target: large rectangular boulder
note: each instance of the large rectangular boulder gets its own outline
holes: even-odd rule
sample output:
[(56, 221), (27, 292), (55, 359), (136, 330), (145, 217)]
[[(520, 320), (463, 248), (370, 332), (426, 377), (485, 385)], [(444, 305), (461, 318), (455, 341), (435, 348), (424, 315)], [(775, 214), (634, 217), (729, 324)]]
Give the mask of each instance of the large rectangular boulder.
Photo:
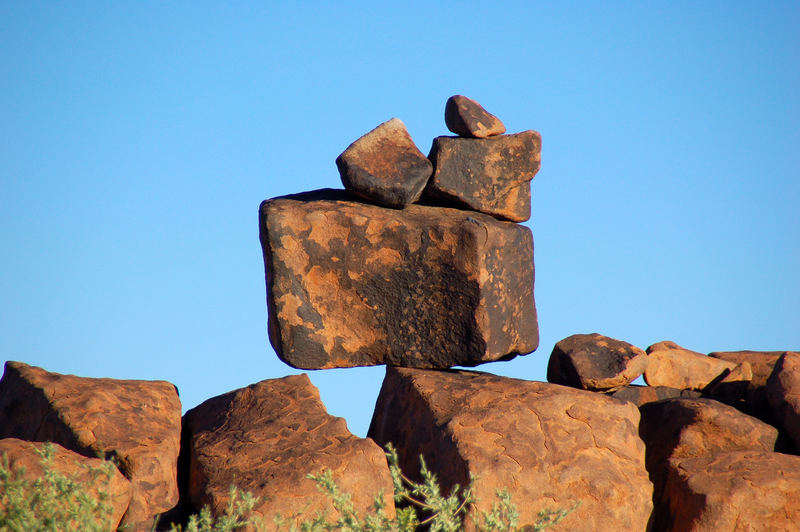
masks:
[(533, 293), (534, 285), (533, 243), (530, 229), (476, 212), (411, 204), (402, 210), (387, 209), (355, 200), (344, 191), (322, 190), (264, 201), (260, 208), (260, 234), (265, 263), (270, 340), (279, 357), (294, 368), (313, 369), (385, 364), (421, 368), (445, 368), (457, 365), (470, 366), (532, 352), (538, 345), (538, 327)]

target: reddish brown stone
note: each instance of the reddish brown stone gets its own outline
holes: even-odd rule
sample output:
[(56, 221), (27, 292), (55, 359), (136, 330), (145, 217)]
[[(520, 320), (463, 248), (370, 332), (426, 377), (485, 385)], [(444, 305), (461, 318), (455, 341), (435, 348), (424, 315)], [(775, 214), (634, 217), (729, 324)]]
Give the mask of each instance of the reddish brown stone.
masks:
[(411, 205), (400, 211), (350, 201), (343, 192), (327, 190), (270, 200), (261, 205), (260, 231), (266, 269), (270, 339), (279, 357), (293, 367), (311, 369), (386, 364), (428, 368), (478, 364), (532, 352), (539, 345), (534, 295), (533, 243), (529, 229), (480, 214), (451, 209)]
[(548, 382), (594, 391), (605, 391), (625, 386), (642, 374), (648, 362), (647, 354), (641, 349), (625, 342), (594, 333), (592, 334), (576, 334), (562, 340), (555, 345), (549, 360), (547, 378)]
[(617, 399), (625, 400), (633, 403), (640, 407), (645, 404), (658, 401), (675, 398), (698, 398), (702, 395), (699, 391), (689, 390), (683, 390), (660, 386), (651, 386), (627, 385), (609, 394), (609, 395)]
[(479, 139), (448, 137), (435, 137), (429, 157), (434, 167), (433, 174), (423, 195), (428, 201), (454, 205), (492, 215), (497, 218), (518, 222), (528, 220), (531, 214), (530, 183), (540, 168), (541, 154), (541, 135), (535, 131), (527, 131), (516, 134)]
[(604, 395), (547, 383), (525, 381), (468, 371), (435, 371), (388, 367), (368, 435), (381, 445), (391, 442), (398, 450), (401, 468), (408, 473), (419, 471), (419, 454), (437, 475), (446, 493), (454, 484), (467, 485), (470, 475), (478, 475), (474, 492), (478, 499), (471, 516), (491, 507), (496, 489), (509, 488), (520, 515), (520, 527), (535, 522), (539, 511), (546, 508), (572, 508), (577, 502), (581, 503), (560, 525), (564, 530), (579, 531), (615, 530), (644, 530), (652, 509), (652, 487), (644, 466), (644, 446), (638, 435), (639, 410), (632, 404), (612, 399)]
[(445, 110), (445, 122), (450, 131), (462, 137), (484, 138), (501, 134), (506, 131), (504, 124), (495, 116), (489, 113), (476, 101), (461, 95), (454, 95), (447, 100)]
[(800, 452), (800, 353), (792, 352), (786, 352), (778, 359), (773, 372), (766, 385), (766, 395), (777, 421), (793, 441), (796, 450)]
[(53, 373), (18, 362), (8, 361), (0, 385), (0, 438), (18, 438), (31, 441), (51, 441), (85, 456), (112, 456), (116, 458), (120, 472), (132, 482), (132, 498), (122, 523), (133, 529), (148, 529), (155, 516), (172, 508), (178, 502), (177, 471), (181, 424), (181, 406), (175, 386), (167, 382), (89, 378)]
[(664, 386), (681, 389), (690, 389), (701, 390), (720, 377), (725, 378), (724, 373), (732, 371), (736, 366), (736, 364), (704, 355), (700, 353), (688, 350), (670, 341), (665, 341), (649, 346), (647, 350), (649, 361), (644, 373), (644, 379), (650, 386)]
[[(110, 531), (116, 530), (131, 500), (131, 483), (114, 468), (109, 478), (105, 474), (95, 475), (90, 469), (103, 469), (103, 459), (86, 457), (63, 448), (57, 444), (51, 444), (52, 454), (48, 466), (50, 470), (70, 478), (79, 483), (88, 495), (99, 501), (101, 492), (105, 494), (104, 502), (111, 508), (107, 524)], [(42, 453), (46, 444), (39, 442), (29, 442), (14, 438), (0, 439), (0, 460), (7, 458), (10, 471), (18, 478), (24, 478), (32, 482), (42, 477), (44, 473)], [(3, 509), (3, 496), (0, 494), (0, 509)]]
[(229, 488), (232, 484), (259, 497), (261, 501), (255, 509), (270, 526), (277, 515), (294, 521), (309, 520), (319, 511), (330, 511), (331, 516), (335, 515), (328, 496), (320, 491), (314, 481), (307, 478), (308, 474), (317, 475), (330, 468), (337, 484), (344, 492), (351, 493), (355, 507), (362, 514), (373, 502), (380, 489), (384, 491), (389, 514), (393, 514), (392, 483), (384, 452), (372, 440), (355, 437), (347, 429), (344, 419), (329, 415), (306, 374), (265, 381), (210, 399), (186, 413), (184, 427), (190, 462), (188, 484), (188, 497), (196, 509), (208, 504), (214, 515), (220, 514), (227, 504)]
[(336, 160), (342, 182), (347, 190), (358, 196), (387, 207), (401, 208), (416, 201), (420, 196), (432, 172), (432, 164), (416, 146), (401, 120), (394, 117), (353, 142)]
[(665, 511), (656, 518), (652, 532), (784, 531), (796, 531), (800, 520), (800, 457), (764, 451), (737, 451), (697, 457), (671, 460), (664, 498)]
[(708, 356), (730, 362), (736, 364), (748, 363), (752, 369), (753, 374), (752, 383), (755, 387), (764, 387), (773, 370), (776, 362), (785, 351), (745, 351), (725, 352), (711, 352)]

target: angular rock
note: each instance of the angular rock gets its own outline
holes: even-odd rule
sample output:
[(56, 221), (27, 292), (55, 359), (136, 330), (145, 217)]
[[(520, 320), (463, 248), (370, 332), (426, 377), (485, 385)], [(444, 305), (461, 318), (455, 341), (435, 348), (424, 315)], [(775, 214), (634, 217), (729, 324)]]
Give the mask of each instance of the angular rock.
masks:
[(349, 433), (344, 419), (328, 415), (317, 390), (304, 374), (263, 381), (208, 400), (185, 414), (184, 428), (189, 454), (188, 496), (192, 505), (199, 508), (207, 504), (215, 515), (219, 515), (228, 503), (228, 490), (232, 484), (261, 498), (255, 510), (270, 526), (278, 515), (291, 521), (310, 520), (319, 511), (334, 511), (328, 496), (320, 491), (314, 481), (307, 478), (308, 474), (318, 475), (329, 468), (339, 488), (353, 496), (352, 502), (362, 516), (380, 490), (384, 491), (388, 514), (393, 514), (392, 483), (384, 451), (371, 440), (359, 438)]
[(679, 398), (697, 398), (701, 397), (701, 393), (693, 390), (683, 390), (660, 386), (651, 386), (627, 385), (608, 394), (612, 397), (631, 402), (640, 407), (645, 404), (666, 399)]
[(800, 353), (792, 352), (786, 352), (778, 359), (773, 372), (766, 385), (766, 396), (778, 423), (788, 434), (794, 444), (796, 450), (800, 452)]
[(665, 341), (654, 344), (647, 348), (649, 359), (647, 367), (644, 372), (644, 378), (647, 384), (653, 386), (664, 386), (681, 389), (689, 389), (702, 390), (714, 381), (719, 379), (735, 368), (736, 364), (704, 355), (700, 353), (685, 349), (670, 341)]
[(785, 351), (745, 351), (725, 352), (711, 352), (708, 356), (730, 362), (736, 364), (748, 363), (752, 369), (753, 374), (752, 385), (756, 387), (764, 387), (775, 366), (776, 362)]
[(23, 363), (8, 361), (0, 385), (0, 438), (17, 438), (30, 441), (51, 441), (85, 456), (115, 456), (120, 472), (132, 483), (132, 498), (122, 523), (135, 530), (142, 528), (149, 530), (155, 516), (172, 508), (178, 501), (177, 470), (181, 425), (181, 406), (176, 387), (165, 381), (120, 380), (103, 378), (89, 378), (53, 373)]
[(747, 531), (785, 531), (796, 530), (800, 519), (800, 457), (764, 451), (738, 451), (683, 459), (671, 460), (663, 501), (665, 510), (655, 515), (653, 532), (673, 531), (690, 532)]
[[(105, 502), (111, 508), (107, 524), (110, 531), (116, 530), (131, 500), (131, 484), (118, 470), (113, 469), (110, 476), (103, 474), (94, 474), (90, 469), (103, 469), (103, 460), (98, 458), (90, 458), (70, 451), (57, 444), (50, 444), (49, 469), (76, 481), (97, 501), (100, 497), (101, 492), (105, 494)], [(0, 459), (7, 458), (10, 472), (14, 472), (15, 478), (26, 478), (30, 483), (44, 476), (43, 454), (47, 444), (39, 442), (30, 442), (14, 438), (0, 439)], [(0, 494), (0, 509), (3, 509), (3, 496)]]
[(638, 435), (639, 411), (634, 405), (609, 398), (604, 395), (547, 383), (533, 382), (468, 371), (433, 371), (388, 367), (368, 434), (381, 446), (391, 441), (398, 450), (401, 468), (408, 473), (419, 472), (419, 454), (423, 455), (428, 466), (436, 473), (446, 494), (454, 484), (466, 485), (471, 474), (478, 475), (474, 493), (479, 501), (471, 511), (473, 516), (491, 507), (496, 489), (509, 488), (520, 514), (519, 526), (523, 527), (536, 521), (538, 512), (546, 508), (571, 508), (580, 503), (562, 522), (561, 528), (572, 531), (622, 530), (645, 530), (652, 507), (652, 487), (644, 466), (644, 446)]
[(647, 354), (641, 349), (626, 342), (607, 337), (596, 333), (590, 334), (576, 334), (562, 340), (555, 345), (549, 360), (547, 378), (548, 382), (594, 391), (605, 391), (625, 386), (643, 373), (648, 361)]
[(324, 190), (265, 201), (260, 207), (260, 230), (266, 270), (270, 341), (281, 359), (295, 368), (312, 369), (386, 364), (428, 368), (478, 364), (529, 353), (538, 346), (538, 330), (533, 293), (534, 277), (532, 237), (529, 229), (480, 214), (451, 209), (411, 205), (400, 211), (350, 201), (343, 191)]
[(402, 121), (396, 118), (392, 118), (353, 142), (336, 160), (342, 182), (348, 191), (360, 197), (387, 207), (401, 208), (418, 200), (432, 173), (432, 164), (416, 146)]
[(476, 101), (461, 95), (454, 95), (447, 100), (445, 110), (445, 120), (448, 130), (462, 137), (484, 138), (501, 134), (506, 131), (504, 124), (495, 116), (489, 113)]
[(504, 135), (481, 139), (449, 137), (438, 137), (434, 139), (429, 158), (435, 168), (422, 198), (430, 202), (456, 206), (485, 213), (500, 219), (521, 222), (529, 219), (531, 214), (531, 202), (530, 183), (540, 168), (541, 156), (541, 135), (535, 131), (526, 131), (511, 135)]

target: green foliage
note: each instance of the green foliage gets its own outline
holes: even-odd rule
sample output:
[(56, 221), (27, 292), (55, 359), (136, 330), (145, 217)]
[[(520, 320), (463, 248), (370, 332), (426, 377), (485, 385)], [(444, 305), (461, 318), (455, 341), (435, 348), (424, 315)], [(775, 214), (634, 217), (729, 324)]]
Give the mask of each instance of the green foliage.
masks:
[[(221, 515), (214, 517), (207, 506), (189, 518), (185, 528), (174, 524), (169, 532), (232, 532), (245, 529), (258, 531), (283, 530), (294, 532), (411, 532), (421, 529), (437, 532), (455, 532), (462, 529), (467, 510), (476, 502), (473, 491), (475, 478), (463, 489), (456, 484), (448, 495), (442, 494), (435, 474), (430, 471), (421, 456), (421, 482), (415, 482), (401, 472), (396, 451), (388, 445), (387, 453), (397, 509), (393, 518), (388, 516), (383, 492), (376, 496), (370, 510), (363, 517), (356, 511), (350, 494), (342, 492), (335, 482), (331, 470), (309, 476), (330, 499), (337, 516), (330, 521), (324, 512), (297, 524), (298, 514), (287, 519), (278, 517), (272, 527), (267, 526), (263, 517), (254, 512), (260, 499), (231, 485), (228, 504)], [(60, 531), (75, 530), (92, 532), (110, 530), (111, 509), (109, 496), (101, 489), (98, 497), (91, 497), (85, 490), (85, 485), (52, 469), (53, 448), (48, 443), (41, 454), (44, 475), (32, 482), (24, 478), (22, 471), (10, 472), (6, 456), (0, 464), (0, 532)], [(483, 511), (475, 520), (475, 528), (482, 532), (505, 532), (540, 531), (555, 525), (576, 508), (540, 511), (536, 524), (518, 528), (519, 515), (508, 491), (497, 491), (497, 498), (490, 511)], [(104, 476), (110, 480), (114, 465), (107, 461), (102, 468), (90, 468), (94, 480)]]
[[(109, 502), (109, 495), (102, 489), (97, 497), (87, 493), (87, 483), (78, 481), (76, 475), (68, 476), (54, 470), (52, 466), (54, 448), (47, 442), (39, 453), (44, 471), (42, 476), (32, 481), (24, 477), (24, 467), (12, 472), (6, 454), (0, 462), (0, 531), (26, 532), (37, 531), (61, 532), (71, 530), (92, 532), (107, 531), (111, 528), (112, 508)], [(99, 479), (110, 480), (115, 470), (113, 463), (105, 462), (101, 467), (88, 467), (91, 477), (90, 484), (95, 485)]]

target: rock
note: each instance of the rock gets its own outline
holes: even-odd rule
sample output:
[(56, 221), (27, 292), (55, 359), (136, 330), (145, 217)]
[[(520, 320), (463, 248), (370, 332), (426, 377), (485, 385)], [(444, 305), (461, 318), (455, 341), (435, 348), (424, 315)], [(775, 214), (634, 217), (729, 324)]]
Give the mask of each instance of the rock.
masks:
[(428, 368), (478, 364), (532, 352), (538, 345), (538, 330), (533, 293), (534, 277), (532, 236), (528, 228), (479, 214), (452, 209), (412, 205), (400, 211), (350, 201), (343, 191), (324, 190), (265, 201), (260, 208), (260, 230), (266, 270), (270, 341), (281, 359), (295, 368), (312, 369), (386, 364)]
[(576, 334), (562, 340), (555, 345), (549, 360), (547, 375), (547, 380), (552, 383), (565, 385), (586, 390), (599, 391), (609, 390), (625, 386), (642, 374), (648, 362), (647, 354), (641, 349), (625, 342), (595, 333), (591, 334)]
[(328, 415), (318, 393), (306, 374), (266, 380), (208, 400), (186, 413), (184, 427), (189, 455), (188, 495), (192, 505), (198, 508), (208, 504), (213, 514), (218, 515), (227, 505), (229, 488), (232, 484), (262, 499), (255, 509), (270, 526), (278, 515), (291, 521), (312, 519), (318, 511), (334, 511), (328, 496), (320, 491), (314, 481), (307, 478), (308, 473), (317, 475), (330, 468), (337, 484), (344, 492), (352, 494), (355, 507), (362, 514), (382, 488), (386, 495), (387, 513), (393, 514), (392, 483), (384, 452), (373, 441), (353, 436), (347, 429), (344, 419)]
[(611, 392), (609, 395), (614, 398), (628, 401), (633, 403), (640, 407), (645, 404), (666, 399), (679, 398), (697, 398), (701, 397), (701, 393), (693, 390), (683, 390), (660, 386), (650, 386), (628, 385)]
[(447, 100), (445, 110), (445, 120), (448, 130), (462, 137), (484, 138), (501, 134), (506, 131), (504, 124), (495, 116), (489, 113), (476, 101), (461, 95), (454, 95)]
[(700, 353), (685, 349), (670, 341), (665, 341), (654, 344), (647, 348), (649, 359), (647, 367), (644, 372), (644, 378), (647, 384), (654, 386), (664, 386), (681, 389), (689, 389), (702, 390), (726, 372), (734, 369), (736, 364), (704, 355)]
[(394, 118), (377, 127), (352, 143), (336, 160), (342, 182), (348, 191), (360, 197), (387, 207), (401, 208), (418, 200), (432, 173), (432, 164), (416, 146), (402, 121)]
[(423, 195), (423, 199), (435, 203), (457, 206), (485, 213), (500, 219), (521, 222), (529, 219), (531, 214), (530, 182), (539, 170), (541, 158), (541, 135), (535, 131), (527, 131), (516, 134), (496, 136), (484, 139), (445, 137), (435, 137), (429, 157), (434, 167), (433, 174)]
[[(94, 474), (90, 469), (103, 469), (103, 460), (98, 458), (90, 458), (65, 449), (57, 444), (50, 444), (51, 454), (49, 469), (67, 477), (82, 485), (84, 491), (96, 500), (100, 498), (101, 491), (107, 497), (105, 501), (110, 508), (108, 530), (115, 531), (128, 507), (131, 497), (131, 483), (117, 470), (112, 468), (110, 477), (103, 474)], [(42, 454), (47, 444), (38, 442), (29, 442), (14, 438), (0, 439), (0, 459), (7, 458), (10, 472), (16, 472), (17, 478), (25, 478), (31, 483), (45, 475)], [(0, 508), (4, 508), (4, 494), (0, 494)]]
[(89, 378), (53, 373), (18, 362), (5, 363), (5, 371), (0, 384), (0, 438), (17, 438), (30, 441), (51, 441), (85, 456), (115, 457), (120, 471), (132, 483), (132, 498), (122, 523), (132, 529), (148, 529), (156, 516), (172, 508), (178, 501), (177, 470), (181, 425), (181, 405), (175, 385), (162, 381), (119, 380), (103, 378)]
[(536, 521), (537, 513), (546, 508), (573, 508), (576, 503), (581, 503), (560, 525), (564, 530), (577, 531), (615, 530), (644, 530), (652, 509), (652, 487), (644, 466), (644, 446), (638, 435), (639, 411), (634, 405), (609, 398), (604, 395), (547, 383), (533, 382), (468, 371), (436, 371), (388, 367), (368, 435), (381, 445), (391, 442), (398, 450), (401, 468), (408, 474), (419, 472), (419, 454), (423, 455), (428, 466), (438, 477), (446, 494), (454, 484), (467, 485), (470, 475), (477, 475), (474, 494), (479, 499), (470, 516), (489, 509), (495, 498), (495, 489), (508, 488), (519, 511), (521, 527)]
[(665, 488), (664, 513), (656, 513), (653, 532), (674, 531), (693, 532), (746, 531), (795, 531), (800, 520), (800, 457), (777, 453), (752, 450), (722, 453), (670, 461), (669, 474)]
[(778, 423), (787, 432), (793, 443), (796, 450), (800, 452), (800, 353), (792, 352), (786, 352), (778, 359), (773, 372), (766, 385), (766, 396)]
[(711, 352), (708, 356), (730, 362), (736, 364), (748, 363), (752, 369), (753, 377), (751, 380), (754, 387), (764, 387), (775, 366), (776, 362), (785, 351), (736, 351), (734, 352)]

